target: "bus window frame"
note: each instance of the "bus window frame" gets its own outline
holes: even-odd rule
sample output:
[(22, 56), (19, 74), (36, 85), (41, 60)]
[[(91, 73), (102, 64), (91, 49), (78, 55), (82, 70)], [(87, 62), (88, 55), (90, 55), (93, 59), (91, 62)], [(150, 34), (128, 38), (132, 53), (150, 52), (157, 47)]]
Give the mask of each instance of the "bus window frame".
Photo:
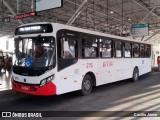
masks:
[[(141, 43), (140, 44), (140, 58), (146, 58), (145, 48), (145, 44)], [(144, 47), (144, 56), (141, 55), (141, 48), (142, 44)]]
[[(152, 54), (151, 52), (152, 46), (150, 44), (145, 44), (145, 58), (151, 58)], [(149, 46), (150, 48), (150, 54), (151, 55), (147, 56), (146, 46)]]
[[(78, 45), (77, 46), (78, 41), (76, 39), (72, 38), (69, 38), (68, 36), (63, 38), (68, 39), (69, 42), (70, 41), (71, 40), (76, 42), (75, 45), (75, 57), (62, 57), (62, 53), (60, 56), (61, 58), (66, 59), (73, 59), (78, 57), (78, 53), (76, 48)], [(68, 45), (69, 43), (68, 41)], [(62, 38), (61, 37), (61, 39), (62, 39)], [(62, 50), (62, 49), (61, 48), (61, 50)], [(63, 52), (64, 52), (64, 51), (63, 50)]]
[[(113, 47), (114, 45), (113, 50), (114, 48), (113, 54), (114, 58), (123, 58), (123, 48), (124, 44), (123, 40), (119, 39), (114, 39), (113, 42)], [(116, 47), (115, 49), (116, 42), (121, 42), (121, 57), (116, 57)]]
[[(132, 42), (128, 41), (124, 41), (123, 52), (123, 53), (124, 58), (132, 58), (133, 56), (132, 46)], [(131, 46), (130, 52), (131, 56), (129, 57), (125, 57), (125, 43), (129, 43)]]
[[(140, 58), (140, 45), (141, 43), (136, 42), (132, 42), (132, 57), (135, 58)], [(134, 56), (134, 47), (133, 49), (134, 44), (138, 44), (139, 48), (139, 56), (137, 57)]]
[[(57, 37), (56, 36), (57, 48), (57, 70), (60, 71), (76, 63), (77, 63), (77, 62), (79, 58), (79, 47), (78, 43), (79, 45), (79, 41), (78, 38), (79, 40), (78, 32), (65, 29), (61, 29), (57, 31), (56, 35)], [(60, 39), (64, 38), (62, 37), (70, 39), (74, 39), (76, 42), (76, 47), (74, 47), (78, 49), (75, 49), (75, 58), (65, 58), (61, 57), (61, 49), (62, 51), (61, 47), (62, 48), (61, 44), (61, 40)], [(74, 38), (73, 36), (68, 36), (67, 33), (75, 34)]]
[[(100, 35), (99, 40), (99, 57), (103, 59), (113, 58), (114, 57), (114, 53), (113, 55), (114, 51), (114, 42), (113, 38), (107, 37), (101, 37)], [(111, 57), (103, 57), (101, 52), (100, 51), (100, 47), (101, 49), (100, 44), (100, 39), (105, 40), (111, 40)], [(103, 48), (103, 47), (102, 46), (102, 48)]]
[[(99, 58), (100, 54), (99, 56), (99, 38), (97, 36), (89, 34), (87, 34), (83, 33), (85, 34), (81, 33), (83, 34), (80, 41), (81, 41), (81, 58), (84, 59), (94, 59)], [(85, 48), (83, 41), (84, 38), (87, 38), (85, 37), (89, 38), (93, 38), (97, 39), (97, 47), (93, 47), (96, 48), (97, 53), (96, 51), (96, 57), (85, 57), (84, 54), (84, 46)], [(88, 47), (92, 47), (94, 46), (90, 46)]]

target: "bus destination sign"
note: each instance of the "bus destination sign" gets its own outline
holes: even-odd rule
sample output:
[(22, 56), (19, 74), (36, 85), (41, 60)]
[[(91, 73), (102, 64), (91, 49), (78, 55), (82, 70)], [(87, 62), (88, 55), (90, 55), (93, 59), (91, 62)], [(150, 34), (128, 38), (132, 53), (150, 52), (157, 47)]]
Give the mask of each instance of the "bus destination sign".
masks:
[(31, 13), (26, 13), (14, 16), (14, 18), (15, 20), (20, 19), (27, 18), (28, 17), (32, 17), (36, 16), (36, 12), (29, 12)]
[(32, 34), (43, 33), (49, 33), (53, 32), (53, 28), (51, 24), (38, 24), (34, 25), (31, 25), (23, 26), (16, 28), (15, 33), (15, 35)]

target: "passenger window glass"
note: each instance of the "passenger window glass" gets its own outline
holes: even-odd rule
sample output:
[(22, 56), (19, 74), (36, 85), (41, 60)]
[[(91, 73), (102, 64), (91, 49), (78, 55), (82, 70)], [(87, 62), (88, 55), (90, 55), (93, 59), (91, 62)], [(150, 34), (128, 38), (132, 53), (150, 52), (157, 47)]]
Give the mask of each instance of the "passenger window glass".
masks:
[(97, 38), (87, 37), (88, 38), (83, 38), (82, 41), (83, 46), (82, 51), (82, 56), (86, 58), (94, 58), (98, 56), (98, 39)]
[(120, 41), (115, 41), (115, 57), (122, 57), (122, 42)]
[(146, 45), (145, 48), (146, 57), (150, 57), (151, 55), (151, 45)]
[(145, 57), (145, 47), (142, 43), (142, 45), (140, 45), (140, 55), (141, 57)]
[(63, 38), (61, 40), (61, 48), (62, 46), (61, 54), (61, 58), (75, 58), (76, 56), (76, 40), (73, 39)]
[(139, 52), (139, 44), (138, 43), (134, 43), (133, 46), (133, 57), (139, 57), (140, 53)]
[(100, 49), (101, 57), (107, 58), (108, 57), (112, 57), (112, 40), (107, 39), (109, 40), (105, 39), (99, 39), (100, 45)]
[(127, 42), (125, 42), (124, 51), (124, 57), (131, 57), (131, 43)]

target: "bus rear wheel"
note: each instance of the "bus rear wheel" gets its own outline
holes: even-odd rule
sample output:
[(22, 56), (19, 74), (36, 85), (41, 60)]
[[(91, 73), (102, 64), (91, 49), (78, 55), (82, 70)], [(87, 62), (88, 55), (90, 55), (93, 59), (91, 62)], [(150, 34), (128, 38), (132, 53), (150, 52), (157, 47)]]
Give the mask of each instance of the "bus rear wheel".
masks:
[(81, 94), (85, 96), (85, 95), (89, 95), (91, 93), (92, 89), (92, 83), (93, 81), (91, 76), (89, 75), (85, 75), (82, 82)]
[(134, 68), (133, 75), (132, 79), (134, 83), (135, 82), (138, 81), (139, 77), (139, 72), (138, 68)]

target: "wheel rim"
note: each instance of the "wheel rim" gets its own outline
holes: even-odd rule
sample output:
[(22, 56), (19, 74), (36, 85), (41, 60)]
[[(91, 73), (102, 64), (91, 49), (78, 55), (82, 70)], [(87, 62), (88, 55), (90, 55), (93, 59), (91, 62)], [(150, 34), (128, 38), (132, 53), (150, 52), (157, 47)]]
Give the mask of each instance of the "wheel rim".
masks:
[(85, 91), (89, 91), (91, 88), (91, 81), (88, 79), (84, 82), (83, 87)]

